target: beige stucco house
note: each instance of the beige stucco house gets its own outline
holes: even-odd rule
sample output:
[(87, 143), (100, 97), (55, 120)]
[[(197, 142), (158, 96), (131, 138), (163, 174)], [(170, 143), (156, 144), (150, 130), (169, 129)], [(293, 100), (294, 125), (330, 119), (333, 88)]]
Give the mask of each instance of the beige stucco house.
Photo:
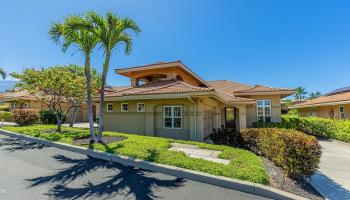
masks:
[(281, 108), (280, 99), (294, 93), (294, 89), (279, 88), (275, 88), (259, 85), (251, 86), (226, 80), (210, 81), (205, 81), (199, 76), (179, 61), (173, 62), (163, 62), (147, 65), (114, 70), (116, 73), (123, 76), (130, 77), (130, 86), (112, 87), (106, 88), (104, 125), (105, 131), (115, 131), (145, 135), (154, 136), (166, 137), (178, 139), (202, 141), (210, 134), (213, 128), (219, 128), (223, 126), (236, 129), (241, 130), (247, 127), (251, 127), (254, 122), (281, 122)]
[(344, 87), (346, 88), (341, 88), (324, 95), (320, 97), (297, 104), (293, 105), (288, 108), (292, 109), (298, 109), (299, 116), (304, 117), (312, 116), (317, 117), (333, 119), (350, 119), (350, 87)]
[[(24, 90), (20, 91), (13, 90), (13, 91), (8, 92), (0, 93), (0, 103), (3, 103), (8, 104), (8, 107), (10, 111), (14, 109), (31, 109), (36, 110), (38, 113), (40, 110), (47, 109), (47, 106), (35, 97)], [(76, 116), (75, 122), (84, 122), (88, 121), (88, 117), (87, 106), (86, 104), (82, 104), (78, 109)], [(62, 104), (63, 108), (63, 110), (67, 110), (69, 107), (69, 103), (64, 103), (66, 104)], [(67, 122), (71, 121), (72, 116), (73, 116), (71, 111), (68, 115)], [(96, 119), (96, 105), (93, 106), (94, 115), (94, 119)]]

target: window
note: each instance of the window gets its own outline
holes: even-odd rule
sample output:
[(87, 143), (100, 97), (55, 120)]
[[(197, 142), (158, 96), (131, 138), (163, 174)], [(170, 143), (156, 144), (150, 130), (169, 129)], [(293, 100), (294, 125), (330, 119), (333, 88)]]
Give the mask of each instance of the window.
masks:
[(25, 109), (29, 109), (29, 104), (28, 103), (24, 103), (24, 107)]
[(175, 129), (181, 129), (182, 127), (182, 107), (180, 106), (164, 106), (164, 111), (163, 115), (164, 119), (164, 128)]
[(17, 103), (16, 102), (12, 102), (10, 106), (12, 107), (10, 108), (16, 108), (17, 107)]
[(339, 109), (339, 113), (340, 117), (339, 115), (340, 119), (344, 119), (345, 117), (344, 107), (342, 106), (340, 106)]
[(121, 106), (121, 112), (128, 112), (128, 103), (122, 103)]
[(316, 117), (316, 108), (309, 108), (308, 111), (308, 116), (311, 117)]
[(145, 112), (145, 104), (143, 103), (138, 103), (137, 106), (137, 112)]
[(113, 112), (113, 104), (107, 104), (107, 112)]
[(271, 100), (257, 100), (257, 116), (258, 122), (263, 122), (263, 123), (267, 122), (271, 122)]

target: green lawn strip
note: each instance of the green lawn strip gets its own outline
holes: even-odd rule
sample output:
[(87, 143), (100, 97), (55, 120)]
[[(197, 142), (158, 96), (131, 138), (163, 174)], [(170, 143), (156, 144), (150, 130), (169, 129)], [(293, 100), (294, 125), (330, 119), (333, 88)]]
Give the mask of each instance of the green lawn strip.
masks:
[[(102, 144), (94, 144), (89, 147), (103, 151), (116, 154), (173, 166), (204, 172), (220, 176), (224, 176), (247, 181), (264, 184), (268, 184), (268, 177), (261, 159), (253, 153), (246, 150), (238, 149), (226, 146), (208, 144), (199, 142), (185, 141), (162, 138), (112, 132), (104, 132), (104, 136), (119, 136), (126, 137), (127, 139), (106, 145)], [(72, 144), (74, 138), (87, 136), (89, 135), (88, 130), (84, 129), (64, 127), (62, 129), (62, 133), (55, 132), (56, 126), (50, 125), (35, 125), (37, 126), (21, 127), (4, 127), (3, 129), (23, 134), (46, 139), (46, 140)], [(168, 150), (171, 142), (197, 145), (200, 148), (223, 151), (219, 156), (221, 158), (230, 160), (230, 164), (226, 165), (201, 159), (188, 157), (182, 152), (176, 152)]]

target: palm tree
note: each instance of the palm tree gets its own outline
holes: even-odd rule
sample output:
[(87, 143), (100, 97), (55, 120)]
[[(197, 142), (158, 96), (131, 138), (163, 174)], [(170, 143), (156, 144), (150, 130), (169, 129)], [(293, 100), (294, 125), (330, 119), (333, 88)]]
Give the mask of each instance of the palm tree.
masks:
[(295, 99), (299, 100), (300, 101), (304, 99), (305, 99), (305, 95), (307, 94), (306, 89), (303, 87), (297, 87), (296, 90)]
[(4, 80), (6, 78), (7, 74), (4, 70), (4, 69), (0, 67), (0, 74)]
[(309, 99), (313, 99), (317, 98), (321, 96), (321, 94), (318, 90), (317, 92), (313, 93), (315, 92), (311, 92), (309, 95)]
[[(97, 139), (100, 142), (102, 138), (103, 124), (104, 102), (104, 91), (106, 84), (106, 78), (108, 73), (112, 51), (120, 44), (125, 44), (125, 54), (128, 55), (131, 53), (132, 47), (132, 37), (126, 31), (131, 31), (137, 34), (140, 32), (140, 29), (136, 22), (129, 18), (121, 18), (110, 12), (107, 13), (105, 18), (101, 16), (94, 12), (90, 12), (86, 14), (86, 19), (91, 23), (84, 27), (86, 30), (90, 30), (98, 39), (101, 46), (104, 50), (105, 55), (105, 59), (103, 65), (103, 70), (101, 75), (100, 90), (100, 101), (99, 122), (99, 126)], [(83, 27), (84, 23), (79, 26)]]
[(90, 138), (91, 142), (96, 142), (94, 131), (92, 103), (91, 94), (91, 68), (90, 64), (91, 56), (93, 50), (96, 46), (98, 42), (98, 38), (88, 30), (81, 29), (77, 29), (71, 25), (78, 22), (83, 24), (84, 23), (88, 23), (83, 17), (77, 16), (71, 16), (67, 18), (61, 23), (53, 23), (49, 31), (49, 34), (52, 40), (58, 44), (62, 44), (62, 51), (65, 53), (70, 46), (74, 46), (84, 55), (85, 61), (84, 71), (86, 78), (87, 94), (88, 114), (90, 133)]

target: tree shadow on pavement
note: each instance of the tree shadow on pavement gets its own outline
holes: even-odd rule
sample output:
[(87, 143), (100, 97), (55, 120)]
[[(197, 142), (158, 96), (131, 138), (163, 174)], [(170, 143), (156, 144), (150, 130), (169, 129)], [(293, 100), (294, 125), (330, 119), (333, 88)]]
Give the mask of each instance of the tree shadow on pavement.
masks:
[[(184, 179), (170, 177), (165, 180), (161, 179), (155, 177), (155, 173), (149, 171), (141, 170), (137, 168), (129, 167), (114, 163), (92, 158), (73, 159), (62, 155), (57, 155), (53, 157), (60, 163), (70, 165), (54, 174), (47, 176), (28, 179), (31, 187), (47, 184), (51, 184), (53, 185), (47, 194), (54, 199), (67, 199), (71, 200), (80, 199), (89, 199), (93, 198), (102, 199), (107, 199), (119, 196), (124, 197), (130, 197), (134, 196), (135, 199), (149, 200), (150, 199), (160, 198), (154, 193), (157, 188), (162, 187), (170, 188), (181, 187), (185, 181)], [(98, 174), (96, 178), (86, 178), (87, 176), (91, 176), (94, 174)], [(106, 172), (106, 170), (112, 173), (98, 173), (101, 170)], [(95, 180), (100, 178), (102, 181)], [(85, 182), (81, 180), (85, 178)]]
[(9, 152), (22, 151), (34, 149), (41, 149), (48, 146), (45, 146), (45, 145), (32, 142), (23, 140), (16, 138), (1, 138), (0, 141), (0, 146), (1, 150), (7, 151)]

